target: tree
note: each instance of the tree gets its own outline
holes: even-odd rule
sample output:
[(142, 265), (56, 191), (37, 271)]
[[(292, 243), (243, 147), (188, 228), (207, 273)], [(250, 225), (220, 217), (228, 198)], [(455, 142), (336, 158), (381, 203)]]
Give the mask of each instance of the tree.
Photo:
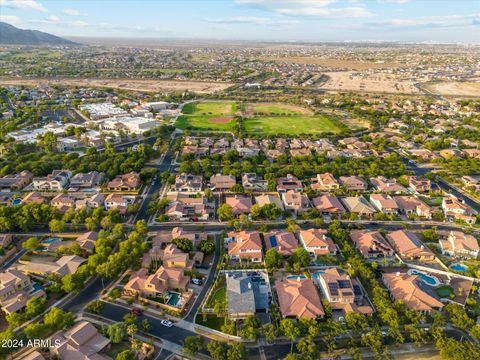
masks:
[(62, 289), (67, 293), (80, 291), (83, 288), (84, 284), (84, 280), (80, 273), (76, 272), (78, 273), (73, 273), (63, 276), (61, 281), (62, 283)]
[(192, 241), (186, 238), (176, 238), (172, 240), (172, 243), (176, 245), (178, 249), (179, 249), (185, 252), (189, 252), (193, 250), (193, 245)]
[(66, 312), (57, 307), (53, 306), (49, 312), (44, 315), (44, 323), (51, 327), (54, 331), (55, 330), (65, 329), (73, 326), (75, 315), (71, 312)]
[(250, 339), (255, 340), (258, 338), (259, 334), (260, 324), (261, 326), (260, 321), (257, 316), (253, 315), (252, 315), (244, 319), (240, 333), (241, 337), (245, 339)]
[(22, 247), (27, 250), (34, 251), (35, 251), (41, 248), (40, 241), (39, 242), (38, 238), (32, 237), (28, 239), (22, 244)]
[(292, 257), (293, 263), (298, 263), (301, 267), (305, 267), (310, 265), (311, 261), (310, 255), (309, 255), (308, 251), (303, 248), (299, 248), (297, 249), (296, 249)]
[(227, 360), (228, 345), (226, 343), (219, 341), (211, 340), (207, 345), (207, 349), (209, 352), (211, 357), (215, 360)]
[(297, 344), (297, 348), (300, 354), (301, 354), (301, 358), (305, 360), (315, 360), (318, 358), (319, 352), (317, 344), (315, 342), (313, 337), (309, 336), (308, 337), (300, 340)]
[(287, 229), (290, 232), (294, 233), (298, 231), (299, 229), (299, 225), (297, 223), (294, 219), (287, 219), (286, 222), (288, 226)]
[(183, 351), (187, 354), (191, 356), (195, 356), (197, 353), (203, 349), (203, 340), (201, 336), (187, 336), (184, 340), (184, 342)]
[(65, 227), (65, 222), (61, 220), (56, 219), (52, 219), (49, 223), (49, 228), (51, 232), (60, 232), (64, 231)]
[(30, 319), (40, 314), (46, 309), (47, 305), (47, 300), (44, 296), (40, 298), (32, 298), (27, 301), (25, 310), (25, 314), (28, 319)]
[(108, 297), (113, 300), (118, 299), (120, 296), (121, 298), (121, 290), (117, 288), (113, 288), (108, 294)]
[(117, 354), (115, 360), (136, 360), (137, 358), (136, 354), (131, 350), (127, 349)]
[(239, 343), (233, 343), (229, 348), (227, 352), (227, 359), (230, 360), (244, 360), (246, 359), (248, 354), (246, 349), (243, 344)]
[(48, 329), (48, 325), (40, 323), (30, 323), (24, 328), (24, 332), (28, 339), (40, 339), (44, 337)]
[(126, 314), (125, 314), (123, 318), (125, 323), (128, 325), (136, 324), (137, 318), (136, 314), (128, 313)]
[(127, 334), (127, 325), (123, 322), (119, 322), (108, 326), (106, 329), (106, 334), (113, 344), (114, 343), (119, 343), (123, 341)]
[(223, 204), (218, 208), (217, 213), (220, 221), (228, 221), (233, 219), (233, 210), (231, 206), (227, 204)]
[(293, 343), (300, 335), (301, 337), (301, 330), (299, 326), (293, 320), (289, 319), (282, 319), (280, 323), (280, 328), (283, 334), (291, 339), (291, 351), (289, 352), (293, 353)]
[(265, 257), (265, 265), (267, 269), (269, 272), (273, 272), (279, 269), (282, 265), (282, 255), (275, 250), (277, 249), (271, 248), (266, 252)]
[(368, 333), (364, 334), (361, 339), (361, 343), (365, 346), (367, 346), (371, 348), (375, 355), (375, 359), (382, 359), (383, 345), (383, 339), (381, 334), (379, 330), (373, 330)]
[(133, 341), (133, 336), (138, 332), (138, 328), (136, 324), (130, 324), (129, 326), (128, 324), (127, 331), (128, 335), (130, 335)]
[(198, 249), (205, 254), (212, 254), (215, 250), (215, 242), (212, 240), (201, 240), (198, 246)]
[(268, 323), (263, 325), (263, 332), (266, 339), (268, 343), (272, 343), (275, 340), (276, 336), (276, 330), (274, 325), (270, 323)]
[(428, 229), (423, 231), (422, 233), (422, 237), (425, 243), (426, 242), (430, 242), (437, 243), (439, 238), (439, 237), (436, 231), (436, 228), (431, 228), (433, 229)]
[(100, 300), (94, 300), (87, 305), (86, 310), (93, 313), (98, 314), (101, 312), (104, 306), (104, 302)]
[(255, 204), (251, 206), (250, 212), (250, 216), (254, 219), (258, 219), (262, 214), (262, 210), (260, 206), (261, 205)]
[(368, 319), (364, 314), (352, 312), (348, 312), (345, 317), (347, 328), (351, 329), (357, 333), (365, 333), (368, 329), (369, 328)]
[(410, 339), (414, 341), (416, 345), (420, 347), (421, 346), (427, 343), (427, 333), (424, 328), (420, 328), (413, 324), (409, 324), (411, 325), (405, 325), (405, 329), (408, 333), (410, 337)]

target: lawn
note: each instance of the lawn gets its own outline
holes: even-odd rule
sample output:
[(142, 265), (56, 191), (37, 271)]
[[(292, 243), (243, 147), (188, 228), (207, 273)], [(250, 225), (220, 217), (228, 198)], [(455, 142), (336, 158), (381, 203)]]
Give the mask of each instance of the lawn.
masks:
[(209, 307), (213, 307), (216, 301), (222, 301), (226, 300), (226, 288), (224, 287), (217, 289), (216, 291), (210, 298), (208, 303)]
[(130, 345), (128, 341), (122, 341), (122, 342), (114, 344), (112, 343), (110, 348), (106, 353), (110, 358), (115, 359), (118, 353), (122, 352), (122, 351), (130, 349)]
[(344, 125), (326, 116), (283, 116), (279, 117), (267, 117), (251, 118), (244, 120), (245, 131), (250, 134), (279, 135), (285, 135), (294, 136), (302, 134), (306, 134), (311, 135), (327, 133), (339, 133), (344, 129)]
[(223, 326), (225, 322), (225, 318), (223, 317), (218, 317), (214, 315), (208, 315), (205, 322), (204, 320), (203, 322), (203, 316), (200, 314), (198, 314), (195, 321), (197, 324), (211, 328), (220, 331), (221, 327)]
[(445, 286), (441, 286), (435, 289), (435, 291), (441, 298), (445, 298), (449, 299), (451, 294), (453, 294), (454, 293), (452, 287), (448, 285), (443, 285)]
[(237, 111), (237, 106), (235, 102), (224, 101), (226, 102), (202, 102), (186, 104), (183, 108), (183, 115), (178, 118), (175, 124), (176, 127), (184, 130), (186, 129), (206, 131), (233, 131), (235, 124), (234, 116)]
[(312, 115), (313, 113), (308, 109), (298, 106), (290, 104), (276, 103), (259, 103), (255, 104), (249, 104), (247, 107), (247, 113), (259, 114), (268, 116), (269, 115)]

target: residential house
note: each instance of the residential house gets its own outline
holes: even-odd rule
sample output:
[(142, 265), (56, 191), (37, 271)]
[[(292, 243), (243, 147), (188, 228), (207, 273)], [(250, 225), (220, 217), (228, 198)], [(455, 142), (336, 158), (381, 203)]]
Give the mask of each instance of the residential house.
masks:
[(408, 309), (427, 314), (434, 310), (441, 310), (444, 306), (431, 292), (427, 292), (426, 286), (418, 275), (410, 275), (406, 273), (396, 272), (398, 273), (387, 273), (383, 274), (383, 282), (390, 292), (392, 299), (395, 300), (402, 301)]
[(431, 261), (435, 260), (435, 256), (433, 252), (427, 247), (425, 247), (418, 237), (414, 233), (410, 231), (400, 230), (399, 230), (388, 233), (386, 236), (390, 244), (401, 257), (407, 258), (412, 260)]
[(107, 187), (108, 191), (122, 192), (123, 191), (127, 192), (131, 191), (135, 191), (139, 189), (141, 184), (140, 175), (134, 171), (129, 173), (120, 175), (115, 178), (109, 182), (108, 181)]
[(71, 196), (69, 194), (61, 193), (57, 195), (51, 200), (51, 205), (59, 210), (59, 212), (63, 213), (67, 211), (68, 209), (76, 207), (75, 206), (76, 200)]
[(256, 311), (255, 298), (255, 294), (251, 277), (240, 274), (235, 274), (232, 276), (226, 274), (226, 280), (228, 307), (227, 311), (228, 317), (231, 320), (245, 319), (249, 316), (255, 315)]
[(366, 191), (368, 186), (366, 182), (361, 178), (357, 176), (341, 176), (339, 179), (340, 184), (350, 191)]
[(413, 190), (420, 193), (429, 192), (432, 190), (431, 181), (428, 179), (424, 178), (420, 178), (416, 176), (409, 176), (407, 177), (406, 177), (409, 183), (409, 187)]
[(72, 172), (68, 170), (54, 170), (52, 173), (45, 177), (37, 177), (33, 178), (33, 189), (38, 190), (55, 190), (60, 191), (64, 189), (68, 184), (72, 176)]
[(256, 173), (244, 173), (242, 176), (242, 185), (245, 190), (255, 192), (264, 192), (268, 190), (268, 183), (266, 180), (262, 180)]
[(189, 254), (184, 252), (177, 248), (176, 244), (170, 243), (163, 249), (159, 246), (153, 246), (151, 250), (144, 255), (142, 262), (142, 267), (149, 268), (153, 262), (157, 262), (168, 268), (173, 267), (188, 269), (190, 272), (193, 266), (193, 262), (189, 260)]
[(354, 312), (366, 314), (372, 314), (373, 310), (371, 306), (363, 304), (365, 294), (363, 292), (359, 282), (357, 279), (352, 278), (339, 268), (333, 267), (324, 270), (323, 272), (319, 273), (317, 280), (324, 296), (328, 301), (333, 311), (341, 311), (344, 313)]
[(31, 192), (24, 196), (21, 202), (25, 204), (30, 203), (46, 203), (47, 199), (42, 195), (38, 192)]
[(85, 258), (75, 255), (67, 255), (69, 256), (64, 256), (54, 262), (46, 262), (39, 260), (35, 260), (31, 261), (24, 265), (19, 265), (18, 269), (28, 274), (34, 274), (40, 276), (45, 277), (51, 274), (55, 274), (61, 276), (75, 273), (79, 267), (87, 261)]
[(169, 192), (166, 197), (170, 202), (165, 210), (165, 214), (170, 218), (181, 220), (197, 219), (200, 220), (207, 220), (209, 216), (209, 208), (207, 203), (207, 199), (203, 196), (192, 196), (184, 193), (178, 192)]
[(286, 210), (289, 210), (296, 214), (301, 214), (308, 210), (310, 205), (308, 197), (304, 194), (300, 192), (297, 192), (293, 190), (289, 190), (281, 193), (281, 197)]
[(133, 202), (132, 198), (119, 194), (112, 193), (107, 195), (105, 199), (104, 204), (105, 210), (115, 209), (119, 210), (120, 214), (124, 215), (126, 212), (128, 205)]
[(340, 186), (339, 182), (335, 179), (331, 173), (324, 173), (322, 174), (317, 174), (317, 176), (316, 177), (311, 179), (312, 181), (312, 186), (311, 184), (312, 189), (316, 190), (325, 191), (331, 191), (339, 188)]
[(300, 319), (304, 318), (309, 319), (323, 318), (325, 314), (318, 291), (311, 279), (302, 279), (299, 277), (296, 279), (286, 279), (276, 282), (275, 286), (280, 312), (283, 318), (293, 318)]
[(407, 215), (413, 214), (430, 219), (432, 218), (433, 210), (427, 205), (418, 198), (414, 196), (397, 196), (394, 198), (400, 213)]
[(467, 234), (460, 231), (451, 231), (446, 239), (442, 239), (439, 241), (441, 249), (443, 255), (463, 257), (474, 258), (475, 260), (478, 256), (480, 251), (478, 241), (473, 235)]
[(286, 177), (282, 177), (277, 179), (277, 190), (279, 193), (286, 192), (290, 190), (301, 192), (303, 191), (303, 186), (300, 180), (296, 177), (290, 174), (289, 173)]
[(345, 209), (337, 197), (326, 194), (313, 199), (313, 205), (319, 210), (322, 215), (327, 215), (327, 216), (340, 218), (345, 213)]
[(51, 348), (54, 355), (60, 359), (65, 360), (77, 359), (92, 360), (106, 360), (110, 358), (105, 355), (102, 355), (101, 352), (107, 349), (110, 345), (110, 340), (101, 334), (91, 322), (85, 321), (81, 321), (69, 330), (60, 332), (55, 334), (52, 339), (53, 343), (59, 344)]
[(446, 219), (451, 221), (456, 220), (460, 220), (464, 221), (468, 224), (473, 224), (477, 221), (475, 216), (477, 212), (469, 206), (455, 197), (451, 196), (452, 197), (444, 197), (442, 200), (442, 208), (445, 214)]
[(250, 197), (248, 196), (239, 195), (236, 195), (232, 196), (227, 196), (225, 199), (225, 203), (228, 205), (232, 207), (232, 212), (234, 216), (239, 216), (243, 214), (249, 214), (252, 206), (252, 201)]
[(96, 245), (96, 241), (98, 240), (98, 233), (95, 231), (90, 231), (85, 233), (84, 233), (77, 237), (76, 241), (80, 246), (80, 248), (88, 252), (89, 253), (93, 253), (94, 250)]
[(262, 262), (263, 260), (262, 244), (260, 236), (258, 232), (256, 231), (249, 232), (245, 231), (239, 232), (230, 232), (225, 240), (227, 244), (228, 250), (228, 254), (230, 259), (239, 260), (245, 260), (253, 262)]
[(385, 213), (386, 214), (395, 215), (399, 212), (398, 206), (394, 199), (390, 196), (381, 194), (374, 194), (370, 195), (370, 201), (378, 211)]
[(364, 258), (369, 259), (375, 259), (392, 258), (394, 255), (394, 251), (385, 239), (378, 231), (360, 230), (353, 230), (350, 232), (350, 236), (353, 242)]
[(20, 271), (13, 269), (8, 269), (4, 272), (0, 273), (0, 305), (2, 309), (6, 314), (10, 314), (19, 310), (25, 308), (27, 301), (31, 299), (46, 296), (45, 291), (32, 288), (32, 283), (29, 276)]
[(355, 197), (350, 197), (342, 198), (343, 203), (348, 212), (357, 214), (360, 216), (364, 216), (371, 217), (376, 213), (376, 209), (362, 196)]
[(175, 183), (175, 191), (182, 192), (198, 192), (202, 191), (203, 185), (203, 175), (195, 175), (183, 173), (176, 175)]
[(309, 229), (307, 230), (301, 230), (299, 234), (300, 241), (303, 247), (308, 251), (310, 255), (316, 257), (321, 256), (332, 255), (336, 255), (338, 251), (336, 246), (330, 238), (326, 236), (328, 230), (320, 229)]
[(73, 176), (70, 181), (70, 187), (76, 189), (90, 188), (98, 186), (102, 183), (103, 179), (103, 175), (96, 171), (92, 171), (87, 173), (79, 173)]
[(33, 174), (28, 171), (23, 171), (14, 175), (8, 175), (0, 178), (0, 190), (18, 191), (22, 189), (26, 186), (31, 182), (33, 178)]
[(398, 194), (407, 192), (407, 190), (404, 186), (399, 183), (394, 179), (388, 179), (382, 176), (379, 176), (375, 178), (371, 178), (370, 181), (375, 188), (377, 190), (381, 192), (388, 193), (394, 193)]
[(93, 209), (101, 207), (104, 207), (105, 199), (106, 198), (104, 194), (100, 193), (94, 193), (90, 196), (85, 198), (79, 199), (76, 200), (75, 204), (75, 208), (78, 210), (84, 208), (89, 209)]
[(236, 183), (236, 179), (234, 176), (230, 175), (226, 175), (216, 174), (217, 175), (213, 175), (210, 179), (210, 186), (213, 191), (224, 192), (229, 191)]
[(124, 293), (131, 295), (138, 295), (144, 297), (155, 297), (162, 296), (167, 290), (186, 291), (191, 277), (184, 274), (184, 269), (182, 268), (160, 266), (154, 274), (148, 274), (148, 269), (142, 268), (131, 276), (128, 282), (124, 287)]
[(262, 207), (269, 204), (274, 204), (275, 206), (283, 211), (284, 209), (283, 203), (281, 199), (276, 195), (268, 194), (265, 194), (261, 195), (255, 196), (255, 203), (261, 207)]
[(478, 176), (462, 176), (461, 180), (467, 189), (470, 189), (476, 192), (480, 192), (480, 177)]
[(298, 243), (293, 233), (290, 232), (277, 230), (266, 233), (263, 235), (266, 248), (267, 252), (270, 249), (274, 249), (283, 256), (287, 257), (293, 255), (294, 251), (298, 248)]

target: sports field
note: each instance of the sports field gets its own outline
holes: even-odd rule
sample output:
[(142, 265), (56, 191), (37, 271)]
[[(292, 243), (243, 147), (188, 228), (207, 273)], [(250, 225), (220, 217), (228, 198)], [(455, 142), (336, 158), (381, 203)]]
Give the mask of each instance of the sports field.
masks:
[(338, 133), (342, 131), (344, 126), (338, 122), (326, 116), (276, 116), (274, 117), (262, 117), (245, 119), (244, 122), (245, 131), (249, 134), (278, 135), (283, 135), (296, 136), (301, 134), (305, 135), (331, 133)]
[(250, 116), (255, 115), (255, 116), (262, 115), (266, 116), (273, 115), (313, 115), (312, 111), (306, 108), (299, 106), (291, 104), (279, 103), (254, 103), (246, 105), (246, 116)]
[(206, 131), (229, 131), (233, 130), (235, 123), (234, 116), (237, 111), (237, 106), (235, 102), (230, 102), (199, 102), (186, 104), (183, 108), (183, 115), (178, 118), (175, 124), (176, 128)]

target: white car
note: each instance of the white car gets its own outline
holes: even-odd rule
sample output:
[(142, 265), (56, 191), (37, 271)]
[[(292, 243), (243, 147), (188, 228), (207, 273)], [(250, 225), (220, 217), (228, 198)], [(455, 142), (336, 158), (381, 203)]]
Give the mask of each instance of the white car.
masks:
[(161, 322), (160, 322), (163, 326), (168, 327), (169, 327), (169, 328), (173, 326), (173, 323), (171, 321), (165, 320), (161, 320)]

